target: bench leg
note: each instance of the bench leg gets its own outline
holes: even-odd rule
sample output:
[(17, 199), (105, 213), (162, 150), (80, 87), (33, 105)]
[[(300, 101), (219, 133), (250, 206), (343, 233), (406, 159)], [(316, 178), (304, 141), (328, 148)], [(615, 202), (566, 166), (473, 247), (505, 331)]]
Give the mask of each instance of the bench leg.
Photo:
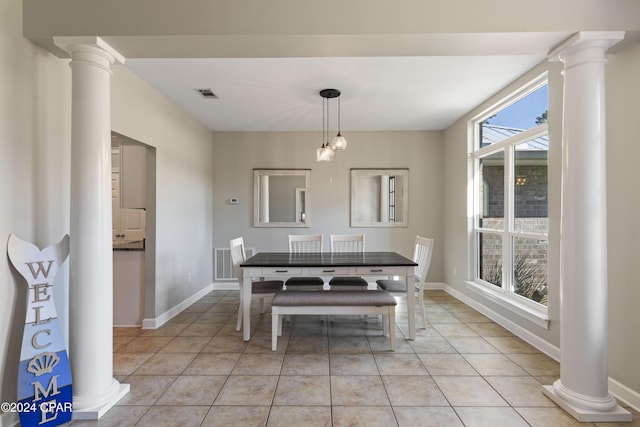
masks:
[(395, 344), (396, 338), (395, 334), (396, 330), (395, 325), (395, 308), (392, 308), (388, 316), (388, 326), (390, 334), (391, 351), (395, 351)]
[(383, 334), (385, 336), (389, 336), (389, 315), (382, 315)]
[(278, 335), (279, 323), (281, 326), (280, 316), (274, 311), (272, 311), (272, 351), (276, 351), (277, 349), (277, 343)]

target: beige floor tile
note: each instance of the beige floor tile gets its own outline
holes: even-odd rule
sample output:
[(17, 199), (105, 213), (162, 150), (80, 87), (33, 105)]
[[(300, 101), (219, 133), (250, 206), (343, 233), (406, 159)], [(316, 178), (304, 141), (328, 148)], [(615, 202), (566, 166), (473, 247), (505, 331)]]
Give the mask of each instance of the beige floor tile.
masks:
[(243, 352), (247, 346), (247, 342), (244, 342), (240, 336), (235, 337), (233, 336), (214, 336), (208, 343), (201, 351), (203, 352), (220, 353), (228, 353)]
[(117, 427), (134, 426), (143, 415), (149, 410), (150, 406), (113, 406), (99, 421), (87, 420), (80, 420), (72, 421), (69, 425), (76, 427)]
[(503, 354), (465, 354), (461, 355), (474, 367), (482, 376), (490, 375), (497, 376), (518, 376), (527, 375), (527, 373), (520, 367)]
[(287, 352), (296, 353), (319, 353), (328, 352), (328, 336), (296, 336), (293, 333), (288, 343)]
[(271, 376), (264, 375), (262, 376), (229, 376), (227, 380), (215, 401), (213, 405), (235, 405), (250, 406), (271, 405), (279, 377), (275, 375)]
[(134, 372), (135, 375), (179, 375), (197, 355), (193, 353), (168, 353), (164, 354), (156, 354), (149, 359)]
[(192, 361), (183, 372), (183, 375), (229, 375), (236, 365), (242, 353), (199, 353)]
[(231, 426), (254, 427), (264, 427), (268, 417), (270, 408), (267, 406), (212, 406), (200, 427), (227, 427)]
[(300, 406), (272, 406), (267, 423), (267, 427), (290, 427), (294, 426), (315, 427), (329, 427), (332, 425), (331, 420), (331, 406), (314, 406), (310, 407)]
[(420, 359), (430, 375), (434, 376), (439, 375), (451, 376), (458, 375), (469, 375), (474, 376), (479, 374), (460, 354), (418, 354), (419, 359)]
[(462, 353), (499, 353), (499, 351), (485, 340), (484, 338), (480, 337), (446, 337), (447, 341), (454, 347), (457, 352)]
[[(376, 353), (383, 352), (390, 352), (390, 338), (378, 335), (368, 336), (367, 338), (370, 347), (372, 351)], [(396, 334), (396, 344), (395, 353), (414, 353), (414, 349), (412, 348), (410, 342), (403, 337), (398, 330)]]
[(440, 324), (461, 324), (460, 320), (450, 313), (445, 311), (441, 312), (437, 311), (435, 312), (427, 312), (427, 319), (428, 323), (433, 325)]
[(217, 323), (223, 325), (233, 317), (234, 321), (237, 318), (230, 313), (211, 311), (203, 313), (198, 317), (194, 321), (194, 323)]
[(376, 354), (374, 357), (379, 371), (381, 375), (429, 375), (426, 369), (416, 354)]
[(172, 337), (168, 337), (140, 336), (131, 341), (122, 347), (117, 351), (120, 353), (124, 352), (131, 353), (154, 353), (161, 349), (165, 345), (170, 341), (171, 341)]
[(284, 354), (274, 353), (262, 353), (250, 354), (244, 353), (239, 359), (231, 374), (234, 375), (279, 375), (283, 364)]
[(481, 408), (475, 407), (456, 407), (454, 408), (466, 426), (481, 427), (494, 427), (498, 426), (519, 427), (528, 427), (528, 423), (513, 408), (507, 407), (502, 408), (494, 407), (485, 407)]
[(401, 376), (382, 376), (383, 382), (392, 406), (448, 406), (448, 402), (431, 377), (425, 376), (409, 376), (403, 375)]
[(540, 351), (534, 347), (518, 337), (513, 336), (511, 337), (486, 337), (485, 339), (491, 344), (503, 353), (540, 353)]
[(465, 377), (449, 376), (433, 376), (434, 380), (449, 402), (453, 407), (462, 406), (508, 406), (507, 402), (481, 377), (463, 376)]
[(182, 405), (186, 406), (197, 405), (197, 406), (204, 405), (208, 406), (212, 405), (219, 392), (227, 378), (226, 376), (191, 376), (181, 375), (171, 385), (157, 401), (155, 405)]
[(114, 353), (113, 358), (113, 371), (114, 375), (130, 375), (151, 357), (152, 357), (154, 353)]
[(225, 326), (221, 324), (201, 323), (195, 323), (195, 322), (191, 324), (180, 333), (180, 336), (185, 337), (212, 337)]
[[(528, 423), (532, 427), (595, 427), (595, 424), (591, 423), (581, 423), (579, 422), (565, 411), (557, 407), (552, 407), (548, 408), (514, 408)], [(624, 426), (628, 424), (620, 424)]]
[(354, 406), (335, 406), (333, 409), (333, 427), (352, 426), (383, 427), (390, 427), (398, 425), (391, 407)]
[(311, 375), (307, 376), (280, 376), (274, 399), (273, 405), (284, 406), (288, 405), (297, 406), (313, 406), (320, 405), (331, 406), (330, 377), (326, 376)]
[(130, 384), (130, 390), (118, 403), (118, 405), (153, 405), (173, 382), (176, 380), (177, 376), (163, 376), (159, 375), (147, 376), (140, 376), (135, 375), (127, 377), (125, 383)]
[(209, 340), (205, 337), (178, 336), (174, 338), (169, 342), (165, 346), (159, 350), (159, 353), (199, 353), (203, 347), (205, 347)]
[(183, 312), (194, 312), (201, 313), (206, 311), (210, 309), (213, 305), (212, 303), (206, 302), (199, 302), (199, 301), (195, 303), (184, 309)]
[(331, 375), (379, 375), (379, 371), (374, 358), (374, 354), (330, 354), (330, 371)]
[[(179, 335), (182, 331), (188, 327), (191, 322), (186, 322), (182, 323), (175, 321), (174, 317), (173, 322), (165, 324), (160, 327), (156, 329), (147, 329), (142, 331), (141, 336), (149, 337), (153, 336), (157, 336), (174, 337)], [(190, 314), (191, 317), (196, 315)], [(182, 313), (177, 316), (179, 316), (184, 313)]]
[(485, 316), (475, 311), (467, 312), (457, 312), (453, 315), (462, 322), (469, 323), (492, 323), (492, 320)]
[(210, 407), (204, 406), (152, 406), (145, 414), (136, 425), (136, 427), (195, 427), (199, 426)]
[(329, 336), (329, 353), (370, 353), (371, 351), (367, 337), (363, 336)]
[(494, 387), (511, 406), (518, 407), (536, 407), (540, 406), (547, 407), (555, 407), (554, 403), (542, 393), (542, 385), (535, 379), (529, 376), (509, 377), (500, 377), (484, 376), (485, 380)]
[(113, 336), (116, 337), (124, 337), (126, 336), (131, 337), (135, 337), (140, 335), (142, 331), (141, 328), (137, 327), (114, 327), (113, 330)]
[(437, 337), (420, 337), (416, 336), (416, 340), (410, 343), (410, 345), (416, 353), (427, 353), (442, 354), (457, 353), (454, 347), (444, 338), (439, 336)]
[(116, 352), (121, 349), (127, 344), (132, 341), (137, 337), (133, 336), (118, 336), (114, 335), (113, 340), (113, 351)]
[(507, 356), (531, 375), (534, 376), (560, 376), (560, 367), (559, 363), (544, 354), (508, 354)]
[(486, 323), (466, 323), (467, 326), (473, 330), (479, 335), (485, 337), (509, 337), (514, 335), (506, 329), (501, 326), (497, 324), (492, 322)]
[(297, 353), (292, 354), (286, 354), (284, 360), (281, 372), (281, 375), (329, 375), (330, 372), (329, 367), (329, 354), (325, 353)]
[(361, 405), (380, 406), (386, 406), (390, 405), (382, 380), (380, 376), (331, 376), (331, 393), (332, 405), (336, 406), (357, 406)]
[(452, 408), (448, 407), (396, 407), (393, 408), (399, 427), (464, 427), (458, 416)]
[(476, 337), (479, 335), (477, 333), (464, 324), (460, 323), (443, 323), (439, 324), (434, 324), (433, 326), (442, 336), (447, 337)]

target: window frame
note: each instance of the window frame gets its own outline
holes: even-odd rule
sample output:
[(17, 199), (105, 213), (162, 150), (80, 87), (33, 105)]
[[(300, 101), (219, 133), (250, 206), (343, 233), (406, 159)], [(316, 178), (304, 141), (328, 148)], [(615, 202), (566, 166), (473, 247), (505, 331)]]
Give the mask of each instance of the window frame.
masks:
[[(547, 251), (549, 246), (548, 229), (546, 233), (515, 230), (515, 186), (516, 146), (523, 143), (548, 134), (548, 126), (546, 122), (487, 146), (481, 147), (480, 124), (488, 118), (502, 111), (535, 91), (548, 84), (548, 74), (545, 72), (509, 94), (501, 100), (468, 121), (469, 137), (469, 186), (468, 203), (470, 216), (469, 263), (469, 279), (466, 283), (469, 289), (490, 299), (509, 310), (546, 329), (549, 328), (548, 306), (533, 301), (514, 292), (513, 275), (513, 244), (515, 238), (543, 240), (547, 242)], [(504, 153), (504, 224), (502, 229), (480, 227), (480, 214), (483, 204), (480, 188), (485, 184), (481, 181), (480, 161), (491, 155), (500, 152)], [(502, 284), (498, 286), (480, 278), (480, 237), (484, 233), (502, 236)]]

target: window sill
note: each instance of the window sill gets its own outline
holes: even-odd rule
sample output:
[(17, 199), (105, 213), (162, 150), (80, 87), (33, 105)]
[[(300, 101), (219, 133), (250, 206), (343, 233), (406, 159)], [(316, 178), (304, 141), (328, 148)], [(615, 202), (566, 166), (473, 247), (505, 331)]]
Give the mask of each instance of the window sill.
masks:
[(506, 296), (501, 292), (497, 292), (477, 283), (470, 281), (465, 281), (468, 289), (488, 299), (493, 301), (503, 307), (515, 314), (536, 325), (547, 330), (549, 329), (550, 320), (548, 317), (547, 313), (533, 309), (525, 304), (524, 304)]

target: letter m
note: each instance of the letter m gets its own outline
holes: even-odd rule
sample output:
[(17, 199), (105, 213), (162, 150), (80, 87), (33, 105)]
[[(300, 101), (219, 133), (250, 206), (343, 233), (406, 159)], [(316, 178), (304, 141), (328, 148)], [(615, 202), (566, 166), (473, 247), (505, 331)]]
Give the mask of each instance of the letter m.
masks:
[(60, 393), (57, 386), (57, 379), (59, 375), (54, 375), (56, 376), (52, 376), (47, 386), (46, 391), (43, 387), (42, 384), (38, 381), (31, 383), (34, 387), (34, 402), (37, 402), (50, 396), (54, 396)]

